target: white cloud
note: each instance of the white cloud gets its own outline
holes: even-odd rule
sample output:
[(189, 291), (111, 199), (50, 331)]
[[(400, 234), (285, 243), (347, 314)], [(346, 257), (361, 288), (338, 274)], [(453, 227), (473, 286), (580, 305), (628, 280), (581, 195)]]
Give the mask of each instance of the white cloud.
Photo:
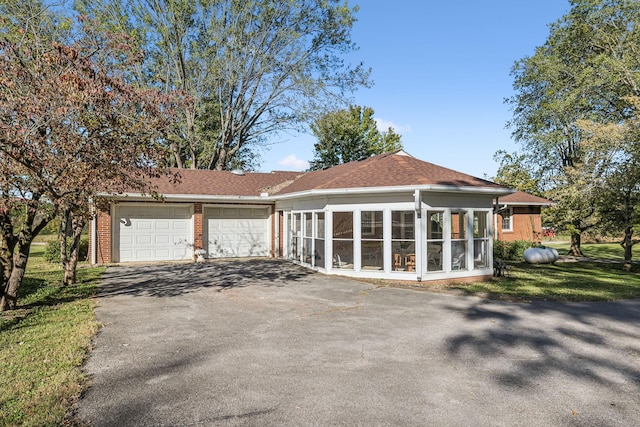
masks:
[(305, 170), (309, 168), (309, 163), (308, 161), (297, 158), (297, 155), (291, 154), (280, 160), (278, 164), (294, 170)]
[(410, 131), (410, 126), (402, 126), (398, 125), (391, 121), (386, 120), (381, 118), (374, 118), (378, 131), (383, 132), (387, 132), (390, 126), (397, 133), (405, 133)]

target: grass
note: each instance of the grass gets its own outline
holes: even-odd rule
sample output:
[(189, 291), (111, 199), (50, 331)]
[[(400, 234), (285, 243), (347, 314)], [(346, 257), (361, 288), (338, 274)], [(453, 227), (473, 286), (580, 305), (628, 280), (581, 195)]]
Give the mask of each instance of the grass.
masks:
[(38, 234), (34, 239), (34, 243), (39, 244), (45, 244), (49, 242), (50, 241), (56, 241), (58, 238), (57, 234)]
[[(624, 258), (624, 249), (617, 243), (599, 243), (597, 244), (582, 244), (581, 247), (583, 252), (586, 257), (601, 259), (621, 261), (622, 262)], [(567, 254), (570, 246), (569, 243), (564, 243), (556, 244), (553, 242), (543, 242), (543, 245), (555, 248), (562, 254)], [(640, 244), (634, 245), (632, 252), (633, 254), (633, 259), (640, 260)]]
[(18, 309), (0, 314), (0, 422), (0, 426), (55, 426), (67, 423), (73, 403), (81, 393), (85, 378), (80, 368), (91, 345), (91, 339), (99, 328), (94, 316), (95, 303), (93, 299), (98, 279), (104, 270), (103, 268), (80, 268), (78, 272), (78, 284), (70, 287), (60, 287), (63, 275), (60, 266), (47, 263), (42, 259), (44, 247), (33, 246), (25, 279), (19, 293)]
[[(601, 260), (603, 262), (567, 262), (551, 264), (533, 265), (522, 263), (509, 263), (509, 277), (499, 278), (487, 282), (464, 285), (450, 285), (449, 287), (461, 290), (467, 293), (486, 293), (495, 297), (522, 300), (540, 299), (562, 301), (604, 301), (640, 298), (640, 275), (637, 271), (639, 267), (635, 265), (632, 273), (622, 271), (623, 249), (617, 244), (583, 244), (582, 248), (585, 256)], [(566, 254), (569, 248), (568, 244), (553, 245), (546, 243), (551, 247), (555, 247), (562, 254)], [(634, 247), (634, 257), (637, 261), (640, 257), (640, 247)]]
[(487, 293), (496, 297), (527, 301), (537, 299), (561, 301), (605, 301), (640, 298), (640, 275), (636, 273), (627, 273), (622, 271), (620, 264), (580, 262), (539, 265), (532, 265), (523, 263), (509, 264), (509, 276), (485, 282), (466, 285), (450, 285), (451, 288), (459, 289), (468, 293)]

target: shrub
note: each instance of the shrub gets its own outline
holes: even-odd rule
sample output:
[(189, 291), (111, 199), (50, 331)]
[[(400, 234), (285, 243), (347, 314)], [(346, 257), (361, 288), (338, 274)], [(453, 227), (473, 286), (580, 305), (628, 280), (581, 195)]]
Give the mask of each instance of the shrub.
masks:
[(508, 242), (496, 240), (493, 247), (494, 258), (499, 259), (510, 261), (522, 261), (524, 252), (527, 248), (535, 246), (535, 243), (521, 240), (518, 241)]
[[(53, 263), (61, 263), (60, 250), (60, 244), (58, 240), (52, 240), (47, 243), (44, 253), (44, 257), (48, 262)], [(84, 238), (80, 239), (79, 256), (79, 261), (86, 260), (88, 256), (88, 239)], [(67, 248), (69, 254), (70, 251), (70, 242)]]

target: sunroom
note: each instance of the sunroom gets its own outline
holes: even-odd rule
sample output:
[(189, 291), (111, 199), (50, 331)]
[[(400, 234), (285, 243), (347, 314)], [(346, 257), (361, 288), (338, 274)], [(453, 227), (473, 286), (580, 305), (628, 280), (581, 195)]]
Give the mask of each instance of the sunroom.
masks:
[(492, 198), (488, 195), (432, 193), (417, 191), (413, 194), (406, 192), (385, 195), (365, 194), (350, 197), (347, 202), (342, 198), (330, 197), (302, 202), (294, 201), (290, 208), (280, 207), (284, 221), (283, 256), (296, 262), (327, 274), (336, 274), (366, 278), (384, 278), (410, 281), (435, 280), (492, 275)]

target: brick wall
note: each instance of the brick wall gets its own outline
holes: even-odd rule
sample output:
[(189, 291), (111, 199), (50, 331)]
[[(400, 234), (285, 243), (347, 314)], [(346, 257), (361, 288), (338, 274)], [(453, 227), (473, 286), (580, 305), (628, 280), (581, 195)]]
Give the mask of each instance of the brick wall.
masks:
[[(98, 238), (96, 242), (96, 252), (97, 256), (96, 259), (98, 264), (107, 264), (112, 262), (111, 218), (110, 209), (109, 207), (99, 209), (97, 213), (96, 224)], [(94, 234), (92, 229), (90, 236), (93, 238)], [(93, 255), (90, 253), (90, 259), (93, 259)]]
[(276, 212), (272, 205), (269, 209), (269, 214), (271, 233), (271, 239), (269, 251), (269, 257), (276, 257), (276, 248), (278, 243), (277, 240), (278, 236), (276, 234), (276, 229), (278, 222), (279, 212)]
[(498, 240), (507, 241), (516, 241), (520, 240), (531, 241), (539, 241), (542, 229), (541, 212), (541, 208), (537, 206), (525, 206), (521, 207), (514, 207), (512, 217), (512, 231), (502, 231), (502, 216), (498, 215), (497, 222)]
[(194, 237), (193, 235), (194, 247), (196, 249), (203, 249), (203, 212), (202, 203), (194, 203), (194, 231), (193, 229)]

